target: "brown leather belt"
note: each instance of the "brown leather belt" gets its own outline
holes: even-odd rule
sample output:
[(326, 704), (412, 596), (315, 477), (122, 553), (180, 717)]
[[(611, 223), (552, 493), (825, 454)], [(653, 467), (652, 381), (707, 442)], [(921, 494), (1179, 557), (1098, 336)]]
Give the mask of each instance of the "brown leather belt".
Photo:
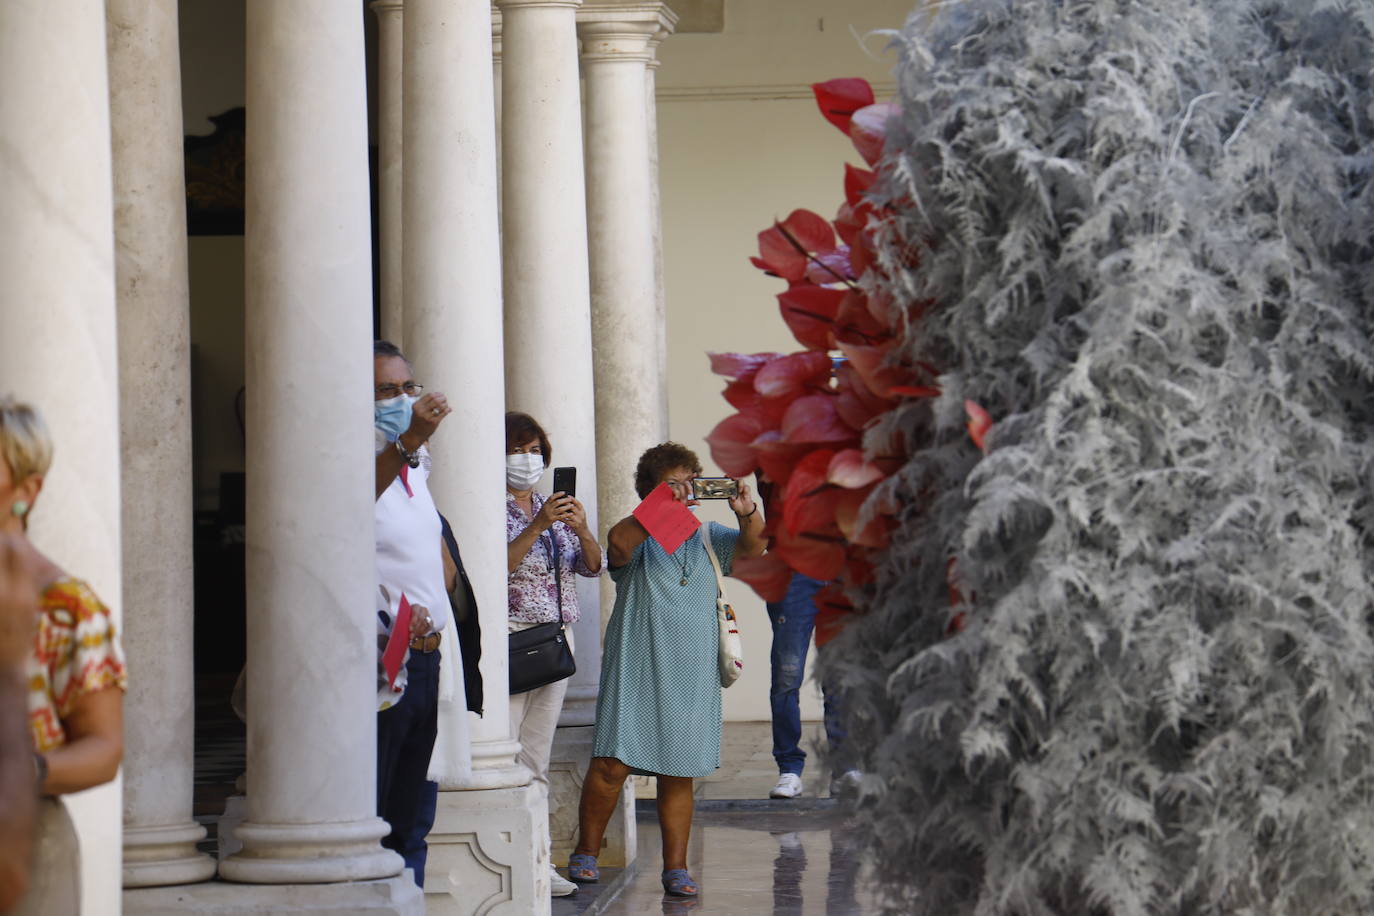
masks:
[(414, 637), (410, 640), (409, 647), (412, 650), (421, 652), (426, 654), (434, 652), (439, 646), (442, 634), (437, 632), (423, 637)]

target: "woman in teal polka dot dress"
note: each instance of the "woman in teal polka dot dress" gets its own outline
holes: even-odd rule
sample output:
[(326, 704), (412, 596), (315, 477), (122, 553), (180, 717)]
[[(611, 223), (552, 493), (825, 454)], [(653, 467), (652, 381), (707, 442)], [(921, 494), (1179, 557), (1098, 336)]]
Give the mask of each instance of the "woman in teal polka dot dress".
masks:
[[(615, 606), (605, 637), (593, 754), (581, 794), (579, 842), (569, 864), (569, 878), (588, 884), (597, 880), (596, 856), (625, 779), (633, 772), (658, 776), (657, 804), (662, 835), (665, 892), (680, 896), (695, 896), (699, 889), (686, 870), (686, 853), (693, 809), (693, 779), (709, 775), (720, 763), (721, 708), (716, 611), (717, 582), (700, 530), (668, 554), (632, 515), (616, 524), (609, 532), (609, 573), (617, 587)], [(642, 499), (661, 483), (667, 483), (678, 500), (691, 507), (691, 480), (702, 472), (698, 457), (684, 446), (669, 442), (651, 448), (640, 457), (635, 476), (636, 491)], [(711, 541), (724, 572), (728, 574), (735, 556), (761, 555), (765, 546), (763, 518), (746, 484), (729, 503), (739, 520), (739, 530), (710, 522)]]

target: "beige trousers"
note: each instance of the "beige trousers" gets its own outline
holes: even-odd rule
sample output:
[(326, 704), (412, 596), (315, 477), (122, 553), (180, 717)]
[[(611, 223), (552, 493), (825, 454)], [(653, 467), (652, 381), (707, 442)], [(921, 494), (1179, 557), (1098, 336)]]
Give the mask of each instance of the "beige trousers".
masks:
[[(538, 787), (547, 804), (549, 793), (549, 779), (548, 774), (552, 748), (558, 721), (570, 679), (564, 679), (534, 690), (510, 696), (510, 733), (521, 744), (517, 760), (533, 773), (533, 784)], [(564, 630), (570, 650), (576, 651), (570, 624)], [(517, 632), (534, 625), (519, 623), (509, 623), (509, 632)], [(545, 844), (551, 847), (551, 841), (546, 828)]]

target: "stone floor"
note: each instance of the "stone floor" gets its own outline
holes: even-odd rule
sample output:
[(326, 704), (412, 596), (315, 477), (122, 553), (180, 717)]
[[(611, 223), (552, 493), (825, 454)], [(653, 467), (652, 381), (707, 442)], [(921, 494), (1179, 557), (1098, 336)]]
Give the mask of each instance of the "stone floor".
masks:
[(647, 914), (710, 916), (869, 916), (880, 911), (866, 892), (843, 801), (827, 798), (828, 774), (814, 763), (804, 776), (804, 796), (795, 800), (769, 800), (766, 795), (777, 775), (769, 750), (771, 741), (767, 723), (727, 723), (722, 740), (722, 767), (714, 776), (701, 781), (688, 859), (689, 868), (703, 889), (698, 900), (665, 897), (658, 877), (661, 866), (658, 827), (652, 799), (638, 802), (639, 856), (635, 872), (624, 876), (603, 874), (604, 885), (584, 887), (574, 896), (554, 900), (553, 916), (641, 916)]

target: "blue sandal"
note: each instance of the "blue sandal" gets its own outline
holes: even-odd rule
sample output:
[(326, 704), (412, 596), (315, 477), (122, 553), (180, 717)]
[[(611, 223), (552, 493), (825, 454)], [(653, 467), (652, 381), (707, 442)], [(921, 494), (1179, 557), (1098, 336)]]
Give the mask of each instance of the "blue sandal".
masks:
[(578, 883), (599, 883), (599, 870), (596, 856), (575, 853), (570, 855), (568, 867), (568, 878), (572, 881)]
[(663, 870), (661, 878), (665, 893), (672, 896), (683, 897), (696, 897), (700, 889), (685, 868)]

